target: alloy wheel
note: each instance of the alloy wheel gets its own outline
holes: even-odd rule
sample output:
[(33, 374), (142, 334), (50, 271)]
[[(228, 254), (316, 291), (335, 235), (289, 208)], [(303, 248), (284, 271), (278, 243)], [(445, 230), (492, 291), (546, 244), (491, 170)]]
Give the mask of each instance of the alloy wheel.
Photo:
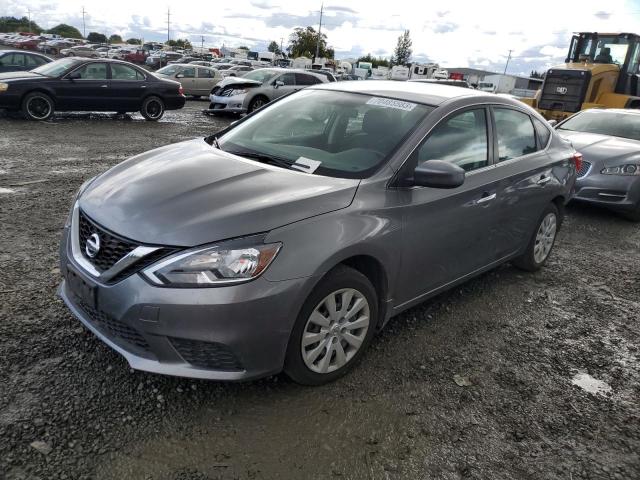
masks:
[(301, 343), (301, 349), (302, 357), (307, 367), (314, 372), (325, 374), (339, 369), (345, 365), (356, 355), (365, 339), (370, 325), (370, 308), (367, 299), (360, 291), (350, 288), (335, 291), (324, 298), (315, 308), (308, 319), (303, 332)]
[(48, 100), (42, 97), (37, 96), (29, 99), (27, 106), (27, 110), (30, 116), (35, 119), (40, 120), (45, 119), (51, 114), (52, 106)]
[(152, 100), (147, 103), (146, 110), (147, 114), (149, 117), (154, 119), (159, 117), (162, 112), (162, 106), (159, 101), (156, 100)]
[(534, 261), (539, 264), (545, 261), (549, 254), (553, 246), (557, 230), (557, 221), (555, 213), (551, 212), (544, 217), (541, 223), (536, 236), (534, 248)]

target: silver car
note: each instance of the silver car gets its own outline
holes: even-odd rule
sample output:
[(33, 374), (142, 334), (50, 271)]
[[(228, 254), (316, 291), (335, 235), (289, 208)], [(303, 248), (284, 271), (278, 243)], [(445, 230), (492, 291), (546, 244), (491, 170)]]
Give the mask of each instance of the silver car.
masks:
[(98, 52), (92, 48), (87, 46), (79, 45), (81, 46), (75, 46), (59, 51), (62, 56), (72, 57), (99, 58)]
[(309, 86), (327, 82), (326, 77), (304, 70), (299, 70), (275, 68), (267, 68), (251, 71), (240, 78), (234, 77), (226, 77), (210, 94), (210, 113), (232, 113), (237, 114), (250, 113), (262, 107), (271, 101), (290, 93)]
[(556, 129), (561, 136), (571, 141), (573, 145), (585, 157), (578, 175), (574, 199), (578, 201), (603, 206), (619, 213), (633, 221), (640, 221), (640, 111), (633, 109), (590, 109), (579, 112), (557, 125)]
[(190, 64), (171, 64), (156, 71), (155, 74), (161, 78), (168, 78), (180, 82), (185, 94), (197, 98), (208, 95), (215, 85), (219, 83), (221, 79), (220, 72), (213, 68)]
[(62, 234), (60, 296), (86, 327), (127, 359), (132, 368), (171, 375), (224, 380), (252, 379), (284, 371), (297, 382), (317, 385), (339, 378), (359, 361), (376, 332), (398, 313), (509, 260), (529, 271), (540, 269), (550, 256), (575, 180), (579, 157), (569, 143), (558, 136), (539, 114), (521, 102), (456, 87), (384, 81), (332, 83), (312, 86), (280, 100), (209, 137), (173, 144), (133, 157), (85, 183), (79, 190)]

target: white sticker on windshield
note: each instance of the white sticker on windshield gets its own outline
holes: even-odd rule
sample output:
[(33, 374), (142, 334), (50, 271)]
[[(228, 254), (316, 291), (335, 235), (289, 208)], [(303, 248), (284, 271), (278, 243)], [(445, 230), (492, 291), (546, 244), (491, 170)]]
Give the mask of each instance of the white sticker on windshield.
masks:
[(313, 173), (320, 166), (322, 162), (310, 159), (303, 157), (299, 157), (296, 161), (291, 167), (298, 170), (302, 171), (306, 173)]
[(417, 104), (409, 102), (379, 97), (373, 97), (366, 102), (368, 105), (372, 105), (384, 107), (397, 109), (405, 111), (412, 111), (417, 105)]

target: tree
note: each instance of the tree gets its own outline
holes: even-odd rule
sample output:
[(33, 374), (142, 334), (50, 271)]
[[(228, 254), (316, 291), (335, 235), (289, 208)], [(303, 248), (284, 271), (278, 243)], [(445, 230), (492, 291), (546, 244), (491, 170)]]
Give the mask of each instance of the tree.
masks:
[(66, 24), (60, 24), (48, 30), (47, 33), (59, 35), (65, 38), (76, 38), (80, 39), (83, 38), (80, 31), (74, 27)]
[(363, 56), (357, 59), (356, 63), (361, 62), (368, 62), (372, 64), (372, 68), (375, 68), (379, 66), (386, 67), (392, 66), (389, 60), (381, 57), (375, 58), (370, 53), (365, 56)]
[(116, 34), (112, 34), (108, 39), (109, 43), (114, 44), (119, 44), (124, 43), (122, 38), (120, 35)]
[(277, 54), (280, 54), (281, 52), (278, 43), (275, 41), (271, 41), (268, 46), (267, 50), (270, 52)]
[(164, 43), (168, 46), (173, 47), (174, 47), (182, 49), (191, 50), (192, 46), (189, 40), (187, 39), (179, 39), (177, 40), (170, 40)]
[(107, 38), (104, 34), (96, 32), (90, 32), (87, 37), (87, 40), (92, 43), (107, 43)]
[(142, 44), (142, 40), (137, 38), (130, 38), (126, 40), (127, 45), (128, 44), (135, 45), (140, 45)]
[(7, 16), (2, 16), (4, 17), (0, 17), (0, 33), (25, 32), (41, 33), (43, 29), (33, 21), (29, 22), (29, 18), (25, 17), (20, 18)]
[(334, 58), (334, 50), (327, 47), (327, 37), (324, 33), (320, 35), (320, 39), (315, 29), (309, 26), (305, 28), (297, 27), (289, 38), (289, 43), (287, 50), (292, 58), (303, 56), (311, 58), (315, 56), (316, 47), (319, 38), (319, 56), (326, 58)]
[(544, 78), (544, 74), (537, 72), (539, 71), (534, 70), (532, 72), (531, 70), (530, 78), (540, 79)]
[(391, 62), (396, 65), (408, 65), (410, 62), (412, 54), (412, 43), (409, 30), (405, 30), (403, 34), (398, 37), (398, 41)]
[(237, 48), (240, 50), (250, 51), (248, 50), (250, 50), (249, 47), (245, 46), (241, 46)]

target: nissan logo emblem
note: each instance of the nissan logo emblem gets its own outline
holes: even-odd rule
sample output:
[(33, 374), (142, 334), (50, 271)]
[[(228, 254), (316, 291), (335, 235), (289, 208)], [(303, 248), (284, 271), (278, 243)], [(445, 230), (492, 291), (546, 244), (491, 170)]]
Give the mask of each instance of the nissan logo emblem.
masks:
[(556, 89), (556, 92), (559, 94), (564, 95), (566, 94), (568, 90), (567, 87), (562, 86), (558, 86)]
[(88, 237), (85, 243), (85, 252), (89, 258), (94, 258), (98, 253), (100, 249), (100, 238), (97, 233), (93, 233), (92, 235)]

